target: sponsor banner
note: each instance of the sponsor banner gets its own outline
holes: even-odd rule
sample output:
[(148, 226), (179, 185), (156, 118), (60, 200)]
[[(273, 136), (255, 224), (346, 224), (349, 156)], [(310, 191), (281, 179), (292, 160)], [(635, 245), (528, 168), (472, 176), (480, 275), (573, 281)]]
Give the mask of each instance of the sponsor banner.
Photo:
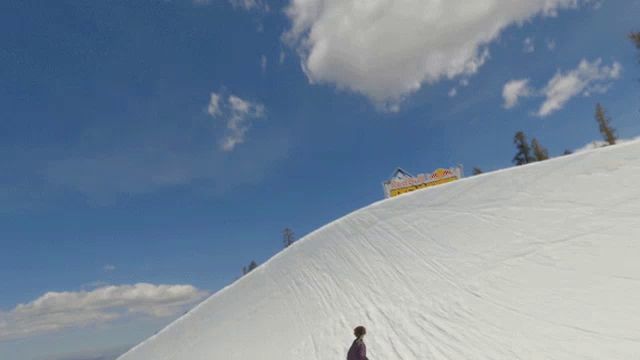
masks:
[(462, 167), (457, 167), (448, 169), (440, 168), (429, 174), (420, 174), (414, 177), (405, 171), (401, 169), (396, 170), (391, 180), (387, 181), (383, 184), (386, 198), (393, 197), (406, 193), (451, 182), (460, 179), (462, 176)]

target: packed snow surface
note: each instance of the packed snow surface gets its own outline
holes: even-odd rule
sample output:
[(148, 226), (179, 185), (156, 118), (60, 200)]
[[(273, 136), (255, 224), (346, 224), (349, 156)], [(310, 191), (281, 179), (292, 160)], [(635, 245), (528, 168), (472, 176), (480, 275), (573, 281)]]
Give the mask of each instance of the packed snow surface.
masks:
[(168, 327), (122, 356), (120, 360), (344, 360), (355, 325), (365, 325), (369, 331), (365, 339), (371, 360), (466, 359), (625, 359), (640, 359), (640, 142), (634, 142), (484, 175), (382, 201), (355, 212), (317, 230), (232, 285), (214, 295)]

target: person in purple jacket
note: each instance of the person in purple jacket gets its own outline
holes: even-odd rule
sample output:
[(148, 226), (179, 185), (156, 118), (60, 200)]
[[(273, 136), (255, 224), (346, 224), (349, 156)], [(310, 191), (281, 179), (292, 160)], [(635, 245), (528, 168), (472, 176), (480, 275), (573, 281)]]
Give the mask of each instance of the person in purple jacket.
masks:
[(359, 326), (354, 329), (354, 334), (356, 338), (352, 344), (348, 352), (347, 360), (368, 360), (366, 353), (366, 346), (363, 340), (364, 335), (366, 334), (366, 330), (364, 326)]

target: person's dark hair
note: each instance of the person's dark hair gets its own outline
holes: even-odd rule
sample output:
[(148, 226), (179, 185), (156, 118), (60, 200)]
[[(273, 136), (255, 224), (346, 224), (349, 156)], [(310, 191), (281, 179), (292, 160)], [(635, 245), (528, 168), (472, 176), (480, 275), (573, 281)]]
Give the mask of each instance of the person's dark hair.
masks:
[(366, 328), (363, 326), (357, 326), (354, 330), (354, 335), (358, 338), (366, 334)]

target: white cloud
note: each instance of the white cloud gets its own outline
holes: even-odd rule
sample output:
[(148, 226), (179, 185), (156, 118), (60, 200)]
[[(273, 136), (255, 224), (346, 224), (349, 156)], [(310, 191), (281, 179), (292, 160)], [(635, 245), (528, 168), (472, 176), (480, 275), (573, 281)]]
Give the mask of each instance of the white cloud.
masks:
[(542, 92), (546, 99), (539, 109), (537, 115), (541, 117), (545, 117), (563, 108), (569, 100), (578, 95), (589, 96), (593, 93), (603, 93), (607, 91), (611, 84), (611, 80), (619, 78), (623, 67), (618, 62), (614, 62), (611, 66), (602, 65), (602, 60), (598, 59), (592, 62), (583, 59), (576, 69), (571, 70), (565, 73), (559, 72), (550, 80)]
[(265, 1), (261, 0), (229, 0), (232, 5), (237, 8), (241, 8), (248, 11), (255, 10), (270, 11), (270, 7)]
[[(253, 120), (264, 118), (265, 114), (265, 107), (261, 104), (248, 101), (234, 95), (229, 95), (225, 101), (220, 102), (221, 96), (214, 93), (211, 97), (212, 101), (216, 97), (218, 104), (216, 108), (218, 111), (213, 113), (209, 111), (209, 114), (215, 118), (218, 118), (225, 122), (227, 131), (220, 144), (223, 151), (232, 151), (239, 144), (244, 143), (246, 134), (250, 128)], [(209, 109), (212, 107), (211, 102), (209, 105)]]
[(279, 60), (279, 64), (283, 64), (286, 58), (286, 53), (284, 51), (280, 51)]
[(104, 266), (103, 269), (106, 272), (111, 272), (115, 270), (116, 268), (115, 266), (111, 264), (108, 264)]
[[(270, 8), (266, 0), (229, 0), (229, 3), (235, 8), (239, 8), (247, 11), (251, 11), (253, 10), (269, 12)], [(216, 0), (192, 0), (193, 4), (198, 6), (202, 6), (209, 5)]]
[(512, 80), (506, 83), (503, 88), (504, 108), (510, 109), (517, 105), (518, 102), (521, 97), (527, 97), (532, 95), (532, 90), (529, 86), (529, 79), (522, 79), (518, 80)]
[(592, 7), (594, 10), (598, 10), (602, 7), (603, 3), (604, 0), (591, 0)]
[(455, 87), (451, 89), (448, 94), (449, 97), (455, 97), (457, 94), (457, 87), (456, 89)]
[(548, 50), (553, 51), (554, 51), (557, 45), (556, 46), (556, 41), (554, 39), (550, 39), (549, 41), (548, 39), (546, 43)]
[(581, 0), (524, 0), (518, 1), (470, 0), (372, 0), (368, 1), (352, 0), (291, 0), (286, 12), (292, 23), (290, 30), (283, 36), (285, 40), (296, 47), (301, 55), (303, 68), (311, 83), (329, 83), (367, 96), (377, 103), (398, 102), (406, 95), (416, 91), (425, 83), (433, 83), (445, 78), (474, 74), (490, 56), (486, 46), (494, 41), (506, 27), (523, 22), (537, 15), (555, 16), (559, 9), (576, 7)]
[(217, 93), (212, 93), (210, 96), (210, 101), (208, 107), (208, 114), (215, 117), (221, 114), (220, 103), (220, 97)]
[(523, 51), (526, 53), (533, 53), (535, 50), (535, 44), (533, 38), (529, 37), (526, 37), (523, 43)]
[(175, 315), (184, 310), (185, 306), (191, 305), (207, 296), (207, 292), (198, 289), (190, 285), (157, 285), (140, 283), (133, 285), (107, 286), (89, 291), (65, 292), (49, 292), (29, 303), (17, 305), (14, 309), (8, 312), (0, 312), (0, 341), (26, 337), (41, 333), (52, 332), (68, 328), (83, 327), (108, 322), (127, 317), (138, 316), (165, 317)]

